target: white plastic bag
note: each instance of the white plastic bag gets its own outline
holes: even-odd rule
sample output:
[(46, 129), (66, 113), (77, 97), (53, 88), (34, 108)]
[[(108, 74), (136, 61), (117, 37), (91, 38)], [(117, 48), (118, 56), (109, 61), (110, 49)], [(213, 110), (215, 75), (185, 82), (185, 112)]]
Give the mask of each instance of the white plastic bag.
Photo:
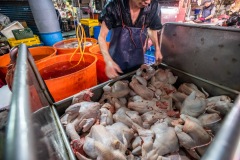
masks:
[(9, 17), (6, 16), (0, 13), (0, 31), (6, 26), (11, 23)]

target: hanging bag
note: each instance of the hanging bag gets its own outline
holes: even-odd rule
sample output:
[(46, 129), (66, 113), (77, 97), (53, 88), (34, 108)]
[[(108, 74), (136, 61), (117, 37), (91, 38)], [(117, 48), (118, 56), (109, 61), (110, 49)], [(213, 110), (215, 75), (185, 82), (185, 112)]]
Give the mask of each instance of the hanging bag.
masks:
[(10, 90), (12, 91), (12, 87), (13, 83), (14, 74), (16, 63), (16, 59), (18, 48), (14, 47), (15, 48), (11, 49), (10, 54), (10, 59), (11, 59), (10, 63), (7, 68), (7, 73), (5, 79)]

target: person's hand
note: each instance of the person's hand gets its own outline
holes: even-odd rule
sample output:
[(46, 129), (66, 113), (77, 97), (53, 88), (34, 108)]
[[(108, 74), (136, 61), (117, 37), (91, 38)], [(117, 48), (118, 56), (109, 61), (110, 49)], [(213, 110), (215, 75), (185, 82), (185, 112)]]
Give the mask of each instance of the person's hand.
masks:
[(113, 79), (119, 76), (118, 72), (119, 73), (123, 73), (119, 66), (113, 61), (110, 61), (106, 62), (106, 64), (105, 71), (108, 78)]
[(156, 49), (155, 54), (156, 64), (160, 64), (161, 63), (163, 58), (162, 54), (160, 50), (158, 52)]
[(203, 23), (205, 20), (206, 19), (202, 17), (198, 19), (201, 20)]

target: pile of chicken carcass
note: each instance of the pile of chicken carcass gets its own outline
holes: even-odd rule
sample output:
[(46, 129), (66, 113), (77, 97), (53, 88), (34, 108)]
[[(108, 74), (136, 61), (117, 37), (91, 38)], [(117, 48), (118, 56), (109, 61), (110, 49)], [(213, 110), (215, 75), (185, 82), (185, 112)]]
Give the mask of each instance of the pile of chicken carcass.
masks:
[(104, 92), (99, 102), (93, 102), (89, 99), (93, 94), (87, 90), (81, 92), (73, 98), (73, 104), (66, 109), (64, 116), (60, 119), (71, 141), (71, 146), (78, 159), (83, 160), (95, 159), (102, 160), (135, 160), (139, 159), (148, 160), (175, 160), (200, 159), (213, 139), (214, 135), (220, 126), (221, 120), (228, 112), (232, 106), (231, 99), (226, 96), (209, 97), (205, 91), (200, 91), (194, 84), (188, 83), (181, 84), (178, 89), (173, 86), (177, 79), (168, 69), (155, 69), (147, 65), (143, 65), (137, 71), (130, 81), (124, 80), (120, 80), (111, 85), (107, 85), (103, 88)]

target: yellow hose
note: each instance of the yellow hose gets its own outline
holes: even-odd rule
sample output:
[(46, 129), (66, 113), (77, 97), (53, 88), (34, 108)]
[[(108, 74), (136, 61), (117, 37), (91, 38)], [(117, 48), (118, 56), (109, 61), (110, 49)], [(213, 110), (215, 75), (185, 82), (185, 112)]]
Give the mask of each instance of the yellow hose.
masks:
[[(79, 48), (80, 52), (80, 54), (81, 56), (77, 64), (72, 67), (72, 68), (78, 65), (79, 65), (82, 60), (84, 61), (84, 57), (83, 55), (85, 50), (86, 44), (86, 36), (85, 31), (82, 25), (79, 23), (76, 30), (76, 35), (78, 42), (78, 46), (74, 52), (72, 54), (70, 58), (70, 64), (72, 61), (72, 59), (74, 55), (75, 55)], [(81, 33), (79, 38), (79, 35), (79, 28)]]

